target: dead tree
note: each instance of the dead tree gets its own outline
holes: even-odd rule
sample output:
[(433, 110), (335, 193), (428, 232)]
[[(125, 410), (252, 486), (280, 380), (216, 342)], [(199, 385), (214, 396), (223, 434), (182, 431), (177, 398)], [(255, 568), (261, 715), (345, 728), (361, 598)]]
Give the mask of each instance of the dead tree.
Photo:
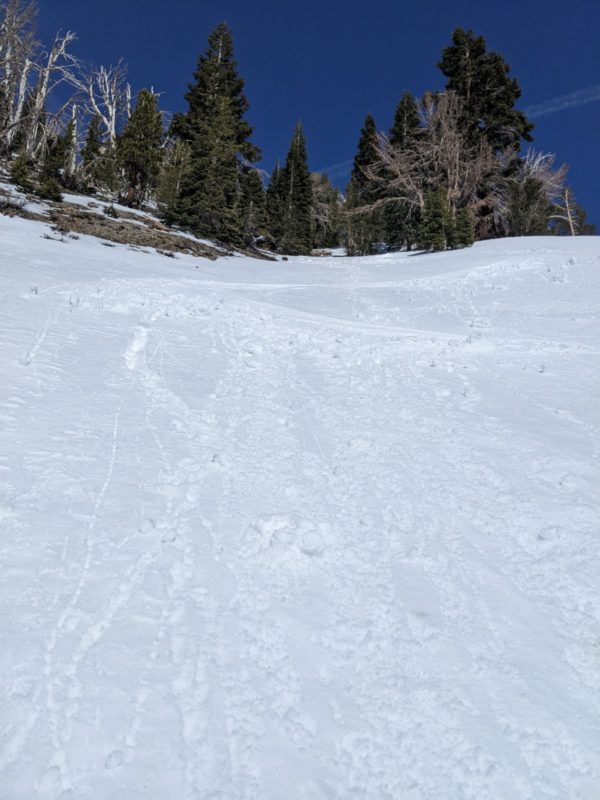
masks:
[[(45, 146), (49, 135), (49, 128), (45, 115), (48, 98), (59, 85), (66, 83), (76, 90), (81, 86), (79, 59), (69, 52), (69, 46), (77, 38), (74, 32), (68, 32), (64, 34), (57, 34), (51, 48), (43, 53), (39, 63), (34, 64), (34, 70), (37, 74), (37, 80), (31, 91), (31, 102), (29, 106), (29, 117), (25, 124), (27, 132), (25, 146), (25, 152), (28, 158), (35, 159)], [(62, 108), (58, 115), (54, 115), (55, 120), (61, 113)], [(70, 99), (65, 105), (71, 105)]]
[(522, 162), (520, 173), (522, 177), (534, 179), (540, 183), (548, 203), (555, 203), (563, 196), (564, 186), (568, 171), (568, 166), (564, 164), (555, 169), (556, 155), (551, 153), (543, 153), (530, 148)]
[(116, 141), (117, 133), (120, 121), (129, 117), (131, 102), (131, 89), (126, 80), (127, 66), (120, 60), (116, 65), (108, 67), (101, 66), (91, 71), (86, 78), (86, 93), (88, 109), (91, 113), (98, 116), (102, 123), (106, 140), (113, 146)]
[(569, 187), (565, 187), (562, 196), (561, 201), (554, 204), (554, 213), (550, 214), (550, 219), (561, 220), (567, 224), (571, 236), (576, 236), (579, 230), (579, 222), (576, 216), (577, 206), (572, 191)]
[(0, 110), (0, 140), (5, 149), (9, 150), (18, 128), (21, 124), (38, 46), (33, 28), (37, 10), (35, 2), (23, 2), (23, 0), (9, 0), (0, 7), (0, 90), (3, 97), (3, 106)]
[(497, 173), (498, 166), (492, 150), (483, 140), (476, 144), (471, 143), (460, 125), (463, 112), (462, 101), (453, 91), (427, 96), (420, 106), (422, 128), (405, 148), (396, 148), (384, 134), (380, 134), (377, 151), (378, 159), (367, 172), (367, 177), (381, 187), (381, 196), (363, 212), (370, 212), (387, 204), (401, 204), (409, 209), (423, 209), (427, 191), (442, 186), (446, 189), (449, 206), (453, 211), (466, 206), (473, 208), (492, 202), (491, 177)]

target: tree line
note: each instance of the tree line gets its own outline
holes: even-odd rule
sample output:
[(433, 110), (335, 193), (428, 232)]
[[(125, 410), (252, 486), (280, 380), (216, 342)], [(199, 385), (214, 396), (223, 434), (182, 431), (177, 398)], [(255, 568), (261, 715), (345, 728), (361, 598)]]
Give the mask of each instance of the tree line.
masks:
[(261, 247), (286, 254), (306, 254), (317, 248), (345, 247), (348, 255), (365, 255), (387, 249), (442, 250), (467, 246), (477, 239), (550, 233), (575, 235), (595, 232), (566, 182), (567, 167), (556, 167), (554, 155), (521, 148), (532, 141), (532, 124), (516, 106), (522, 92), (503, 57), (487, 49), (485, 38), (458, 28), (437, 64), (447, 82), (443, 91), (426, 93), (419, 99), (406, 91), (399, 100), (389, 132), (380, 131), (369, 114), (360, 133), (349, 184), (340, 192), (326, 175), (309, 171), (306, 138), (300, 121), (294, 129), (285, 161), (276, 163), (269, 177), (256, 166), (262, 157), (246, 117), (249, 105), (235, 58), (231, 30), (222, 22), (209, 36), (185, 96), (187, 109), (167, 120), (154, 89), (142, 89), (134, 100), (124, 63), (90, 68), (73, 54), (74, 33), (58, 34), (48, 48), (38, 42), (35, 31), (36, 1), (8, 0), (0, 5), (0, 153), (15, 184), (42, 197), (58, 201), (66, 189), (114, 199), (133, 207), (155, 207), (166, 223), (234, 247)]

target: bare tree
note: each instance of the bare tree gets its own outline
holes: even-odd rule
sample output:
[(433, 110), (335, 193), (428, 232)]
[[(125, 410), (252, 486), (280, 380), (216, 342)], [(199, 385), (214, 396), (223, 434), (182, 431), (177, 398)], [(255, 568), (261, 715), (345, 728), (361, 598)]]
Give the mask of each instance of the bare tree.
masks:
[(127, 67), (121, 60), (116, 64), (109, 67), (101, 66), (89, 72), (85, 81), (85, 87), (89, 110), (93, 114), (98, 116), (102, 122), (106, 139), (111, 145), (115, 143), (118, 129), (120, 122), (129, 117), (131, 105), (131, 89), (126, 80)]
[(523, 158), (515, 154), (502, 160), (502, 177), (497, 186), (499, 201), (498, 205), (504, 232), (513, 235), (543, 235), (548, 233), (548, 226), (553, 210), (563, 195), (565, 181), (568, 170), (566, 165), (555, 168), (555, 155), (530, 149)]
[(9, 0), (0, 6), (0, 88), (3, 98), (3, 106), (0, 110), (0, 138), (4, 146), (9, 149), (17, 130), (21, 122), (38, 44), (35, 39), (34, 24), (37, 11), (36, 3), (19, 0)]
[(564, 187), (561, 199), (554, 204), (554, 213), (550, 214), (550, 219), (559, 220), (566, 223), (571, 236), (575, 236), (579, 233), (580, 225), (580, 214), (578, 214), (578, 205), (575, 200), (572, 190), (568, 187)]
[(419, 209), (423, 208), (427, 191), (441, 186), (445, 187), (449, 205), (453, 212), (462, 207), (469, 206), (473, 208), (492, 202), (490, 186), (490, 177), (497, 173), (497, 162), (491, 149), (484, 140), (473, 145), (460, 127), (463, 107), (461, 98), (453, 92), (446, 92), (434, 95), (427, 95), (421, 104), (422, 131), (405, 148), (397, 149), (384, 134), (379, 134), (378, 159), (367, 172), (367, 177), (382, 187), (382, 196), (363, 211), (371, 211), (378, 207), (393, 203)]
[(454, 213), (459, 208), (467, 206), (476, 206), (489, 201), (487, 190), (490, 176), (497, 172), (497, 163), (491, 148), (483, 138), (476, 144), (470, 143), (462, 123), (464, 112), (462, 99), (455, 92), (445, 92), (441, 94), (426, 96), (421, 110), (424, 126), (428, 135), (419, 143), (431, 178), (430, 183), (446, 186), (449, 207)]
[[(64, 34), (57, 34), (50, 50), (44, 52), (38, 64), (34, 64), (34, 69), (37, 73), (37, 80), (31, 92), (31, 99), (26, 127), (27, 132), (25, 147), (26, 155), (30, 158), (36, 158), (45, 146), (52, 127), (52, 121), (49, 125), (45, 117), (45, 111), (49, 95), (59, 86), (65, 83), (76, 90), (81, 87), (80, 70), (80, 62), (69, 50), (69, 46), (76, 38), (76, 33), (68, 32)], [(69, 99), (56, 115), (52, 115), (51, 120), (57, 120), (66, 106), (70, 106), (73, 100)]]
[(521, 163), (518, 173), (518, 179), (523, 180), (529, 178), (534, 179), (541, 184), (545, 197), (549, 203), (555, 203), (563, 196), (564, 186), (568, 171), (568, 166), (564, 164), (555, 169), (556, 154), (540, 152), (530, 148)]

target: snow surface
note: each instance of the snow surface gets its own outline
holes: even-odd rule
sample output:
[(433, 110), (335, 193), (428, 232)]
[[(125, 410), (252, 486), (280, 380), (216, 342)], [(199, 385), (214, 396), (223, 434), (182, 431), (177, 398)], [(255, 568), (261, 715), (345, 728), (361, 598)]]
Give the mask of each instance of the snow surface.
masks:
[(467, 251), (427, 256), (385, 255), (367, 259), (297, 258), (275, 264), (234, 257), (210, 263), (184, 255), (176, 259), (103, 246), (97, 239), (46, 240), (42, 224), (0, 217), (0, 797), (5, 800), (512, 800), (600, 798), (600, 524), (599, 508), (600, 240), (539, 238), (482, 243)]

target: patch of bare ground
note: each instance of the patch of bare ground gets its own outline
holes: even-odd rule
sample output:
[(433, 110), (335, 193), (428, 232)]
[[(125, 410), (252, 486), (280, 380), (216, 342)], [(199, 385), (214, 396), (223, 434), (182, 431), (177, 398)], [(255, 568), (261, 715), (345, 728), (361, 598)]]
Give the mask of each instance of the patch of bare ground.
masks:
[[(51, 223), (53, 230), (61, 234), (78, 234), (94, 236), (108, 243), (124, 244), (136, 249), (151, 248), (162, 254), (172, 256), (179, 253), (215, 260), (220, 257), (233, 254), (223, 245), (206, 243), (172, 230), (151, 216), (140, 214), (111, 206), (110, 214), (99, 213), (93, 209), (102, 207), (92, 201), (87, 206), (66, 202), (46, 202), (48, 209), (47, 213), (28, 210), (25, 204), (25, 198), (18, 198), (0, 189), (0, 213), (10, 216), (17, 216), (27, 219)], [(270, 256), (256, 250), (240, 251), (257, 258), (272, 260)], [(27, 198), (39, 202), (36, 197)]]

